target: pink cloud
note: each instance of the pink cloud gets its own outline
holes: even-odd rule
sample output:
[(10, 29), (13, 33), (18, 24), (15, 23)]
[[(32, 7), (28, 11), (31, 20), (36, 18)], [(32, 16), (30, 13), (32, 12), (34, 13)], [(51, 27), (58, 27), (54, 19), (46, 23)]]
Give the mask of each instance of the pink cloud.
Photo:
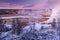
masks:
[(26, 9), (38, 9), (42, 8), (46, 6), (48, 6), (48, 4), (46, 3), (38, 3), (33, 6), (31, 7), (26, 7)]
[[(25, 5), (13, 4), (2, 2), (0, 2), (0, 9), (37, 9), (42, 8), (48, 5), (49, 4), (42, 2), (44, 3), (39, 3), (33, 5), (35, 6), (29, 7), (24, 8)], [(28, 5), (30, 5), (29, 3)]]
[(22, 9), (24, 7), (21, 5), (13, 4), (2, 2), (0, 2), (0, 9)]
[(60, 4), (60, 0), (48, 0), (48, 5), (50, 8), (54, 8), (56, 5)]
[(24, 7), (22, 5), (12, 4), (12, 5), (8, 7), (11, 9), (22, 9)]
[(37, 9), (42, 8), (48, 5), (47, 3), (40, 3), (36, 4), (33, 8), (35, 9), (36, 7)]

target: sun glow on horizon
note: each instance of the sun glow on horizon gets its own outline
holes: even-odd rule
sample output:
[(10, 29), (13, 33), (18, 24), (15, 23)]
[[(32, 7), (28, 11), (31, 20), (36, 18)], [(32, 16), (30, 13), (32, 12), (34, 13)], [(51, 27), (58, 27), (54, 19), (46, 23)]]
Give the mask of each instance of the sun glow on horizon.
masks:
[(52, 19), (57, 19), (57, 18), (59, 14), (58, 15), (60, 8), (59, 9), (60, 6), (58, 5), (57, 5), (52, 9), (52, 13), (50, 17), (48, 18), (50, 19), (45, 22), (52, 22), (54, 20)]

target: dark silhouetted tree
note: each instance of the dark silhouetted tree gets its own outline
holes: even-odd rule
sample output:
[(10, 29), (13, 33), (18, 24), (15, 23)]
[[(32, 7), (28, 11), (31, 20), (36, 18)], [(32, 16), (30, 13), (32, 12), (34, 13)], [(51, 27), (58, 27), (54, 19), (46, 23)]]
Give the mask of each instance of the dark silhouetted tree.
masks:
[(20, 34), (22, 30), (22, 22), (21, 22), (17, 19), (15, 20), (13, 20), (12, 23), (13, 33)]

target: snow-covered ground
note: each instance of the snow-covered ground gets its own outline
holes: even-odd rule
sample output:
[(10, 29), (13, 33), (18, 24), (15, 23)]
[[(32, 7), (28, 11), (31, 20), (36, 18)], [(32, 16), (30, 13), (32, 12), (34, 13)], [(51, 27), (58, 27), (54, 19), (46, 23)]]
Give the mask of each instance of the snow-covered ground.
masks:
[[(13, 30), (6, 32), (4, 32), (0, 33), (0, 40), (59, 40), (59, 38), (57, 34), (57, 31), (54, 29), (49, 28), (49, 26), (50, 26), (52, 25), (38, 23), (33, 24), (35, 25), (30, 24), (32, 25), (28, 25), (22, 29), (22, 31), (19, 35), (13, 34), (10, 32)], [(41, 29), (42, 26), (45, 26), (43, 28), (45, 29)], [(8, 24), (8, 26), (9, 26), (9, 25)]]

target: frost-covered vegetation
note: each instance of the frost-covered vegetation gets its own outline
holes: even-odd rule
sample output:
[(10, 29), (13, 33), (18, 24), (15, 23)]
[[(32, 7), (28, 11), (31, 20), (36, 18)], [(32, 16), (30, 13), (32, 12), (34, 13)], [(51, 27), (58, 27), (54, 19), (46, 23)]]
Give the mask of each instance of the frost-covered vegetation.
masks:
[[(56, 25), (53, 25), (56, 24), (56, 23), (53, 22), (51, 22), (54, 23), (54, 24), (51, 25), (50, 24), (46, 24), (46, 25), (45, 24), (37, 23), (37, 22), (34, 23), (33, 24), (30, 24), (28, 23), (28, 25), (26, 25), (24, 28), (21, 22), (17, 20), (14, 20), (12, 21), (12, 26), (11, 27), (9, 26), (8, 28), (7, 25), (4, 25), (0, 19), (1, 22), (0, 22), (0, 40), (59, 40), (59, 35), (58, 34), (59, 34), (59, 29), (58, 28), (60, 26), (56, 27)], [(59, 25), (59, 22), (57, 23), (57, 25)], [(52, 25), (54, 26), (53, 28)], [(49, 25), (48, 27), (47, 25)], [(55, 26), (56, 28), (54, 28)], [(46, 26), (47, 26), (47, 27)], [(58, 29), (58, 30), (57, 29)]]

